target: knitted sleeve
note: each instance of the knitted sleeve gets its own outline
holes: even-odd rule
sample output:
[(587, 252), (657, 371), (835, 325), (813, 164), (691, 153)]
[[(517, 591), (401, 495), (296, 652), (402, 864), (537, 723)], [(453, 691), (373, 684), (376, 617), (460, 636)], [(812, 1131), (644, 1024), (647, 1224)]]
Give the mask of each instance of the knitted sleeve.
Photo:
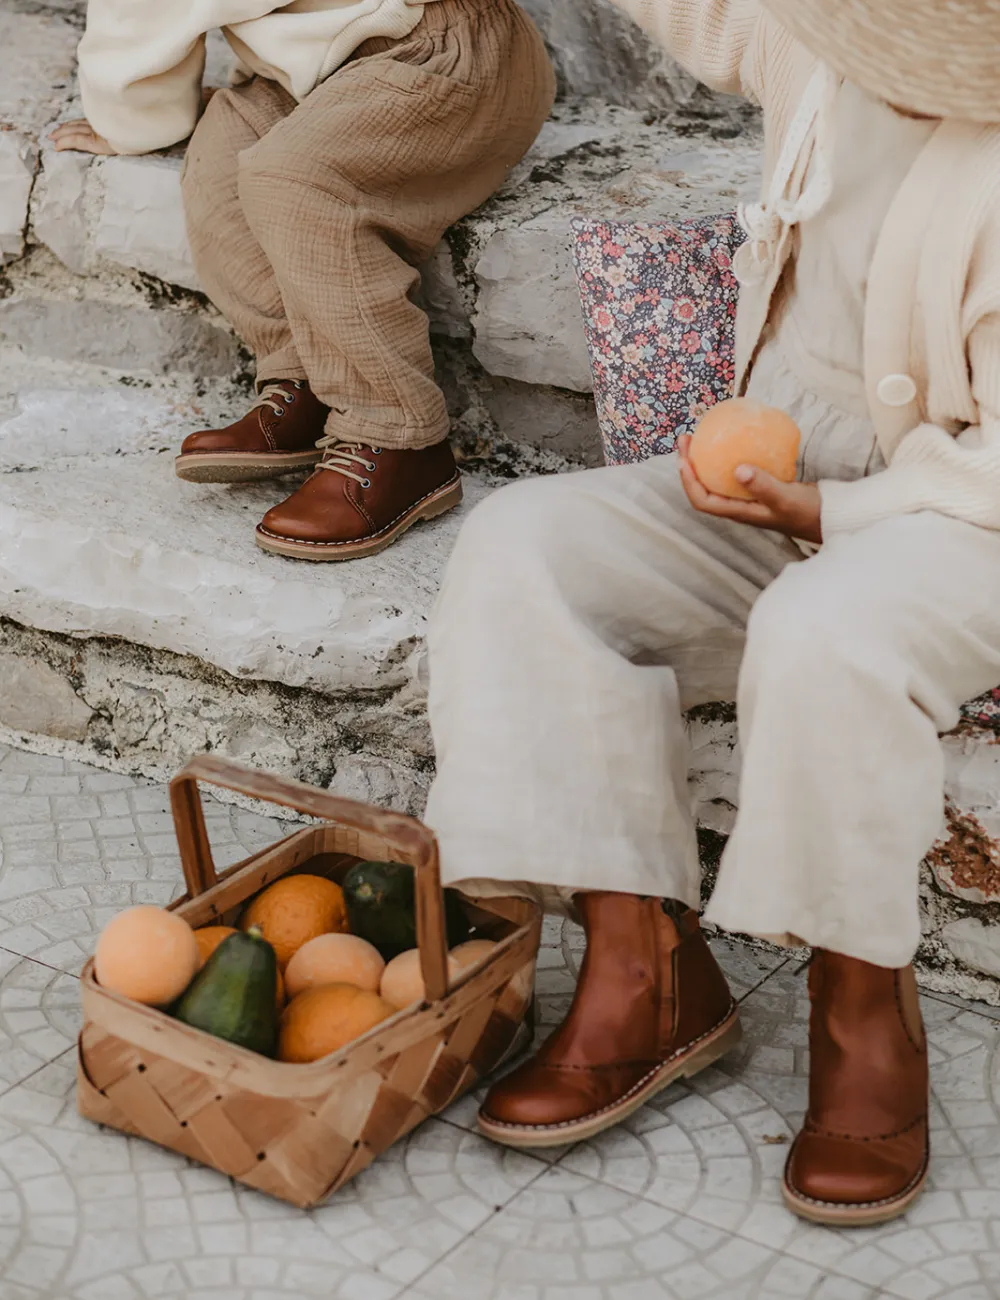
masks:
[(854, 482), (821, 481), (823, 536), (857, 529), (896, 514), (932, 510), (992, 529), (1000, 529), (1000, 310), (981, 317), (968, 337), (967, 348), (972, 391), (980, 412), (979, 423), (954, 436), (934, 424), (923, 424), (906, 435), (901, 441), (887, 470)]
[(85, 115), (93, 128), (121, 154), (141, 154), (168, 147), (188, 137), (197, 123), (201, 102), (201, 88), (205, 62), (204, 5), (166, 0), (151, 5), (130, 0), (89, 0), (86, 31), (79, 48), (80, 86)]
[(758, 94), (752, 74), (746, 66), (751, 40), (761, 13), (759, 0), (611, 0), (641, 26), (691, 74), (710, 87), (720, 92), (757, 98)]

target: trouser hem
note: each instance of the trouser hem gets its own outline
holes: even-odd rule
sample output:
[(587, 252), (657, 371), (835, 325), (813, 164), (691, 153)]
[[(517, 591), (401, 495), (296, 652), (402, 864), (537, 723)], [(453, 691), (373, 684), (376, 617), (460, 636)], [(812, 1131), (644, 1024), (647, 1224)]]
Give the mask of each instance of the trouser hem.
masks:
[(713, 899), (705, 911), (705, 921), (729, 932), (740, 933), (785, 947), (821, 948), (834, 953), (888, 969), (898, 969), (908, 966), (915, 956), (915, 945), (885, 942), (878, 936), (866, 941), (857, 927), (838, 926), (832, 929), (816, 922), (793, 917), (755, 916), (746, 909), (716, 906)]
[(268, 382), (284, 380), (293, 380), (308, 381), (309, 377), (294, 347), (290, 346), (274, 352), (259, 355), (256, 365), (256, 381), (258, 388)]
[(326, 434), (347, 442), (359, 442), (392, 450), (421, 450), (441, 443), (449, 436), (450, 423), (447, 417), (426, 425), (392, 425), (365, 418), (348, 408), (331, 411), (326, 420)]

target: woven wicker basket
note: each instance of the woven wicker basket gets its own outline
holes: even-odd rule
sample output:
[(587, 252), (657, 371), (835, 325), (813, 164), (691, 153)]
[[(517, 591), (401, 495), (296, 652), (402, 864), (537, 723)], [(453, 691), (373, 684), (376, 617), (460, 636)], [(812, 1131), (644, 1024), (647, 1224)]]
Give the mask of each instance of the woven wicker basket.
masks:
[[(309, 1065), (282, 1064), (220, 1040), (100, 987), (88, 962), (82, 977), (84, 1022), (79, 1042), (78, 1104), (81, 1114), (101, 1124), (144, 1137), (300, 1207), (314, 1206), (361, 1171), (380, 1153), (430, 1115), (442, 1110), (494, 1068), (520, 1039), (529, 1020), (541, 919), (537, 909), (522, 899), (488, 899), (467, 906), (478, 933), (499, 941), (496, 949), (449, 987), (444, 912), (436, 842), (431, 832), (415, 819), (342, 799), (305, 785), (254, 772), (221, 759), (206, 757), (191, 762), (172, 783), (170, 794), (188, 894), (171, 906), (194, 927), (234, 921), (246, 900), (276, 878), (300, 869), (338, 879), (359, 859), (394, 860), (415, 868), (418, 936), (428, 1001), (401, 1012), (335, 1054)], [(200, 780), (325, 819), (330, 824), (310, 825), (217, 876), (212, 861), (198, 787)]]

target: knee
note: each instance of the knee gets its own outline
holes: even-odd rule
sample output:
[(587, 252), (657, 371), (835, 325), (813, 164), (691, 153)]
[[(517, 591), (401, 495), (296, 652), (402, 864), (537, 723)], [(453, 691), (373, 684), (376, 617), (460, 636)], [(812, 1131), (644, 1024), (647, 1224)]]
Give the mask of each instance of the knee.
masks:
[(832, 682), (848, 677), (872, 679), (885, 674), (889, 645), (877, 634), (877, 612), (865, 609), (853, 591), (831, 591), (827, 585), (816, 582), (808, 565), (802, 564), (787, 570), (758, 598), (749, 618), (742, 676), (743, 684), (772, 682), (785, 693), (792, 694), (798, 689), (825, 690)]
[[(286, 195), (290, 188), (302, 184), (315, 184), (315, 164), (311, 165), (308, 152), (290, 148), (285, 139), (285, 134), (279, 123), (263, 137), (241, 152), (238, 161), (238, 188), (242, 208), (252, 228), (271, 219), (287, 221), (288, 211)], [(333, 196), (326, 196), (331, 202)]]
[(463, 575), (478, 578), (500, 575), (513, 582), (522, 582), (532, 573), (544, 572), (557, 577), (561, 570), (572, 565), (578, 552), (572, 541), (574, 531), (579, 525), (580, 503), (571, 474), (522, 481), (500, 489), (476, 506), (462, 527), (450, 566), (450, 576)]

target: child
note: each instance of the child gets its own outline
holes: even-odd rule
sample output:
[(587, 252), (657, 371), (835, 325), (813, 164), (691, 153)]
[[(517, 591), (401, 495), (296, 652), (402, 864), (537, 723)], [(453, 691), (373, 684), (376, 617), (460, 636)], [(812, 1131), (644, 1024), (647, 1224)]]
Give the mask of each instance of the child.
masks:
[(195, 433), (185, 440), (176, 464), (180, 477), (201, 482), (251, 481), (318, 464), (315, 474), (257, 527), (257, 541), (268, 551), (313, 560), (344, 560), (381, 551), (417, 520), (441, 514), (462, 499), (459, 474), (446, 439), (449, 425), (444, 398), (435, 383), (427, 318), (411, 299), (418, 272), (448, 226), (486, 201), (532, 144), (554, 101), (554, 75), (539, 34), (513, 0), (303, 0), (285, 6), (245, 0), (90, 0), (80, 55), (80, 81), (87, 122), (65, 124), (54, 133), (55, 147), (103, 153), (143, 153), (173, 145), (193, 132), (201, 104), (206, 32), (220, 25), (240, 61), (243, 83), (212, 97), (187, 150), (183, 187), (192, 253), (205, 290), (256, 354), (259, 398), (245, 417), (226, 429)]
[(993, 0), (619, 0), (684, 64), (713, 87), (759, 100), (765, 120), (765, 201), (743, 214), (750, 238), (738, 259), (737, 388), (790, 413), (804, 433), (799, 482), (787, 486), (748, 466), (740, 472), (752, 502), (713, 496), (699, 482), (686, 455), (516, 484), (479, 506), (461, 533), (430, 634), (431, 712), (439, 765), (426, 816), (440, 837), (445, 877), (499, 893), (523, 888), (576, 907), (588, 932), (588, 952), (570, 1017), (536, 1057), (493, 1088), (480, 1114), (485, 1133), (514, 1147), (554, 1146), (600, 1133), (673, 1079), (694, 1074), (738, 1041), (737, 1008), (698, 926), (699, 870), (682, 710), (700, 703), (737, 697), (743, 762), (739, 815), (706, 916), (719, 926), (811, 947), (810, 1108), (784, 1173), (785, 1200), (798, 1215), (836, 1225), (872, 1224), (899, 1214), (919, 1195), (928, 1171), (928, 1058), (911, 962), (919, 939), (918, 866), (940, 828), (943, 769), (938, 734), (957, 724), (960, 703), (1000, 681), (1000, 84), (1000, 11)]

